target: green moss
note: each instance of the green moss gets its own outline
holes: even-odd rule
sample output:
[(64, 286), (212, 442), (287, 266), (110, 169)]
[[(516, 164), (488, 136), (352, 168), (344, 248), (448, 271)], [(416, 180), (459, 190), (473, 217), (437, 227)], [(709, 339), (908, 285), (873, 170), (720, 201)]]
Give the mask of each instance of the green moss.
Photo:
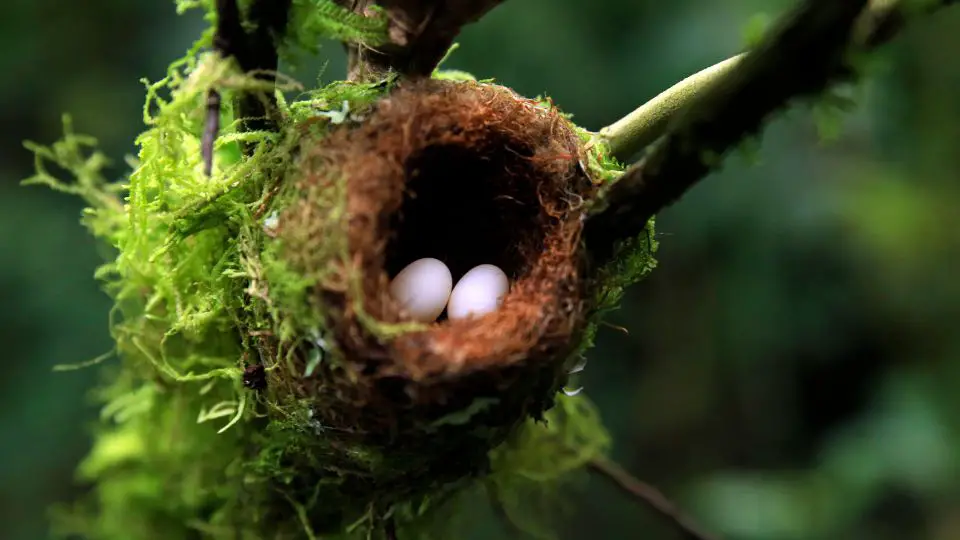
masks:
[[(588, 349), (593, 347), (599, 324), (609, 312), (618, 308), (627, 287), (643, 280), (656, 268), (657, 262), (655, 256), (659, 244), (655, 237), (655, 218), (651, 218), (642, 232), (636, 237), (619, 242), (610, 261), (595, 271), (593, 287), (594, 298), (592, 303), (593, 309), (589, 317), (587, 329), (575, 355), (569, 360), (571, 365), (578, 363)], [(608, 185), (620, 177), (627, 166), (615, 158), (608, 148), (596, 134), (578, 126), (573, 126), (584, 145), (586, 156), (582, 165), (595, 183), (601, 186)]]
[[(281, 120), (278, 132), (241, 133), (229, 104), (237, 91), (272, 91), (261, 82), (238, 74), (232, 63), (200, 52), (213, 35), (209, 29), (184, 58), (173, 63), (164, 79), (146, 85), (145, 130), (137, 139), (139, 151), (122, 183), (108, 181), (108, 159), (96, 150), (96, 140), (74, 132), (68, 117), (64, 121), (64, 139), (50, 146), (26, 144), (36, 155), (36, 174), (25, 183), (45, 185), (86, 199), (83, 224), (112, 251), (96, 275), (115, 302), (110, 323), (120, 363), (109, 366), (94, 398), (103, 407), (92, 450), (77, 471), (80, 480), (94, 486), (87, 498), (55, 510), (55, 533), (80, 534), (92, 539), (142, 540), (180, 538), (369, 538), (384, 515), (395, 515), (409, 538), (451, 539), (466, 497), (481, 491), (494, 500), (517, 526), (538, 537), (549, 534), (548, 518), (540, 502), (554, 503), (581, 465), (605, 451), (609, 441), (597, 414), (586, 398), (560, 395), (540, 423), (529, 418), (489, 454), (490, 474), (435, 485), (427, 494), (398, 492), (384, 497), (386, 509), (343, 489), (345, 477), (369, 477), (386, 483), (403, 481), (402, 473), (425, 456), (390, 453), (338, 433), (316, 421), (315, 402), (301, 398), (291, 385), (323, 362), (336, 362), (336, 344), (325, 342), (324, 309), (307, 291), (332, 276), (329, 269), (346, 257), (346, 243), (338, 229), (344, 203), (343, 184), (335, 180), (303, 194), (289, 178), (295, 172), (299, 145), (320, 143), (328, 127), (363, 114), (393, 83), (359, 84), (340, 81), (306, 93), (286, 79), (276, 93)], [(616, 259), (596, 275), (597, 308), (577, 355), (589, 348), (601, 316), (618, 304), (625, 287), (642, 278), (655, 266), (652, 221), (642, 238), (623, 244)], [(329, 1), (295, 1), (292, 48), (317, 42), (317, 35), (374, 41), (382, 30), (382, 20), (347, 16)], [(330, 234), (273, 238), (271, 231), (278, 213), (305, 200), (324, 209)], [(214, 85), (223, 93), (222, 129), (216, 141), (213, 177), (204, 176), (200, 149), (206, 91)], [(479, 400), (462, 410), (452, 411), (424, 431), (463, 428), (484, 415), (494, 402)], [(585, 166), (598, 183), (611, 180), (623, 169), (598, 146), (588, 150)], [(258, 357), (268, 369), (269, 390), (256, 394), (242, 386), (243, 369)], [(305, 368), (292, 361), (293, 347), (306, 340), (320, 342)], [(386, 326), (372, 319), (365, 322), (375, 335), (388, 336), (411, 328)], [(177, 0), (178, 9), (204, 8), (212, 22), (212, 1)], [(257, 334), (274, 335), (279, 346), (265, 358)], [(473, 79), (467, 74), (437, 71), (436, 77)], [(71, 182), (58, 179), (53, 169), (70, 172)], [(240, 151), (241, 142), (255, 149), (249, 156)], [(298, 92), (296, 99), (286, 100), (283, 93)]]
[[(290, 19), (295, 23), (290, 25), (280, 52), (286, 62), (295, 62), (299, 54), (318, 52), (321, 41), (328, 39), (377, 46), (388, 42), (388, 20), (381, 7), (375, 5), (368, 7), (368, 15), (359, 15), (339, 5), (333, 0), (291, 0)], [(212, 45), (213, 29), (216, 17), (214, 0), (174, 0), (177, 12), (182, 14), (194, 9), (203, 10), (204, 18), (210, 25), (195, 45), (193, 52)], [(246, 12), (253, 0), (239, 0), (240, 10)]]

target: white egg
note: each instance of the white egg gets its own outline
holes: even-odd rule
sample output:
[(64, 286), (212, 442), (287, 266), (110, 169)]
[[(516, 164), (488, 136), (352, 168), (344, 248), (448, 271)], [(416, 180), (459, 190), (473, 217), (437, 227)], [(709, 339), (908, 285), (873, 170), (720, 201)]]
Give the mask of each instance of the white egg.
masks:
[(424, 258), (415, 261), (406, 267), (394, 277), (390, 285), (390, 292), (393, 297), (410, 317), (421, 322), (428, 322), (435, 321), (442, 312), (450, 296), (453, 283), (451, 274), (447, 266), (442, 262), (433, 258)]
[(492, 312), (498, 308), (509, 289), (509, 281), (505, 273), (496, 266), (488, 264), (483, 264), (468, 271), (458, 282), (451, 293), (447, 308), (448, 317), (452, 320), (461, 319), (471, 316), (479, 316)]

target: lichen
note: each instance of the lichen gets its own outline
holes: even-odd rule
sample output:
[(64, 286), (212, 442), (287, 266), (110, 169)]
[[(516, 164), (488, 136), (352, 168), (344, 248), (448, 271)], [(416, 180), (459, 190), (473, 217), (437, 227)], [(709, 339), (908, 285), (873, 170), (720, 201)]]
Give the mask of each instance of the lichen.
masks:
[[(45, 185), (86, 199), (83, 223), (111, 251), (96, 275), (115, 302), (110, 321), (118, 363), (104, 366), (104, 379), (93, 397), (102, 410), (92, 450), (78, 468), (79, 479), (92, 487), (85, 498), (55, 510), (55, 533), (96, 539), (141, 540), (179, 538), (371, 538), (384, 518), (394, 516), (406, 538), (451, 538), (466, 497), (481, 490), (520, 528), (537, 537), (549, 536), (548, 518), (538, 501), (559, 501), (577, 470), (607, 449), (609, 438), (587, 397), (558, 394), (542, 418), (529, 418), (512, 428), (507, 439), (488, 450), (489, 469), (468, 477), (439, 481), (427, 490), (398, 490), (375, 501), (345, 490), (345, 478), (361, 475), (397, 483), (406, 467), (424, 457), (386, 451), (317, 421), (316, 405), (293, 387), (324, 363), (338, 362), (339, 349), (329, 336), (323, 305), (307, 292), (318, 283), (361, 290), (359, 284), (329, 270), (347, 256), (346, 242), (337, 225), (344, 211), (344, 184), (333, 181), (304, 194), (290, 179), (303, 146), (321, 144), (329, 129), (345, 122), (362, 122), (373, 104), (392, 89), (393, 80), (365, 84), (341, 81), (306, 92), (295, 82), (281, 78), (278, 90), (238, 73), (233, 63), (202, 51), (213, 34), (209, 29), (160, 81), (146, 84), (145, 130), (136, 140), (139, 152), (122, 182), (108, 181), (109, 160), (96, 150), (95, 139), (75, 133), (68, 117), (64, 120), (64, 139), (50, 146), (27, 143), (36, 156), (36, 174), (25, 183)], [(569, 361), (574, 364), (592, 343), (601, 316), (618, 305), (625, 287), (643, 278), (655, 265), (652, 221), (643, 236), (623, 244), (613, 262), (594, 272), (590, 319)], [(342, 39), (376, 40), (381, 22), (345, 16), (331, 1), (296, 1), (290, 50), (316, 41), (317, 35)], [(310, 264), (295, 264), (275, 233), (279, 212), (308, 199), (329, 221), (328, 233), (299, 239), (298, 251)], [(281, 120), (277, 132), (241, 132), (230, 103), (240, 91), (274, 92)], [(204, 174), (200, 149), (207, 90), (216, 86), (225, 97), (211, 178)], [(610, 182), (623, 170), (586, 131), (571, 124), (584, 143), (583, 168), (597, 183)], [(468, 426), (494, 403), (481, 400), (451, 411), (425, 430)], [(244, 368), (259, 363), (267, 368), (267, 390), (257, 393), (243, 386)], [(367, 330), (384, 337), (411, 329), (367, 318)], [(177, 0), (178, 11), (201, 6), (213, 21), (211, 1)], [(469, 73), (437, 71), (437, 79), (474, 81)], [(71, 181), (59, 180), (53, 168), (70, 173)]]

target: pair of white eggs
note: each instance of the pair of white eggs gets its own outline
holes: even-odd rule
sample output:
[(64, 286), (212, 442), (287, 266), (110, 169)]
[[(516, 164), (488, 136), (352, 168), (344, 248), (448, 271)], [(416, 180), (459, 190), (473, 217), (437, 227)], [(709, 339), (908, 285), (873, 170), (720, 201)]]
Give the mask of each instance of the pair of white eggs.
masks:
[(421, 322), (435, 321), (446, 307), (448, 318), (452, 320), (464, 319), (471, 316), (480, 316), (496, 310), (509, 289), (509, 281), (505, 273), (495, 265), (483, 264), (475, 267), (466, 273), (454, 287), (451, 272), (443, 262), (433, 258), (424, 258), (415, 261), (403, 269), (390, 283), (390, 293), (410, 317)]

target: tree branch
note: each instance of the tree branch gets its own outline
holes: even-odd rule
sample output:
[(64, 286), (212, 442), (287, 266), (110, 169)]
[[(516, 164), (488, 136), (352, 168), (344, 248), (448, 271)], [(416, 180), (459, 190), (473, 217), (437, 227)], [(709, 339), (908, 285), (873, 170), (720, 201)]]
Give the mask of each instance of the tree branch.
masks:
[(677, 529), (683, 537), (689, 540), (718, 540), (717, 537), (705, 531), (688, 517), (684, 515), (680, 509), (658, 490), (652, 486), (637, 479), (619, 465), (615, 463), (602, 458), (589, 461), (588, 468), (606, 478), (631, 497), (635, 498), (654, 509), (659, 515), (667, 520), (673, 528)]
[(623, 118), (599, 131), (598, 135), (607, 146), (612, 156), (624, 162), (665, 133), (671, 121), (695, 99), (711, 92), (728, 77), (745, 55), (745, 53), (730, 58), (689, 76), (655, 97)]
[[(216, 0), (217, 24), (213, 41), (214, 49), (224, 58), (233, 57), (245, 73), (252, 73), (261, 80), (275, 82), (278, 65), (278, 46), (287, 24), (292, 0), (253, 0), (246, 18), (256, 26), (249, 34), (243, 27), (243, 17), (236, 0)], [(274, 95), (263, 96), (246, 93), (238, 99), (238, 116), (242, 121), (242, 128), (246, 131), (274, 129), (273, 113), (276, 104)], [(219, 130), (219, 120), (221, 97), (216, 88), (208, 91), (207, 114), (202, 142), (202, 150), (205, 172), (208, 176), (212, 173), (213, 146)]]
[[(748, 53), (742, 53), (698, 72), (675, 84), (620, 120), (601, 129), (597, 135), (607, 146), (612, 156), (622, 161), (626, 161), (664, 134), (672, 121), (696, 100), (700, 99), (729, 77), (733, 69)], [(953, 3), (958, 0), (936, 0), (929, 2), (904, 5), (902, 0), (870, 0), (868, 9), (857, 22), (855, 43), (866, 51), (888, 42), (903, 28), (909, 16), (926, 12)], [(918, 13), (908, 13), (913, 8)]]
[[(854, 75), (850, 53), (869, 50), (890, 40), (910, 17), (913, 4), (902, 0), (872, 0), (865, 11), (866, 0), (807, 0), (778, 26), (755, 51), (735, 57), (692, 76), (672, 87), (623, 119), (600, 131), (599, 136), (609, 144), (615, 156), (624, 159), (659, 137), (644, 158), (603, 193), (586, 224), (585, 235), (587, 247), (598, 261), (609, 259), (618, 241), (638, 235), (652, 216), (676, 200), (698, 181), (719, 166), (723, 154), (759, 130), (771, 115), (783, 109), (795, 98), (819, 94), (830, 84)], [(927, 11), (953, 3), (958, 0), (939, 0), (918, 5), (917, 10)]]
[(381, 78), (391, 70), (404, 76), (413, 77), (430, 75), (451, 45), (463, 26), (476, 21), (505, 0), (336, 0), (339, 4), (363, 15), (371, 5), (376, 4), (385, 8), (389, 21), (389, 31), (391, 42), (374, 50), (361, 45), (347, 44), (350, 80), (371, 80)]

